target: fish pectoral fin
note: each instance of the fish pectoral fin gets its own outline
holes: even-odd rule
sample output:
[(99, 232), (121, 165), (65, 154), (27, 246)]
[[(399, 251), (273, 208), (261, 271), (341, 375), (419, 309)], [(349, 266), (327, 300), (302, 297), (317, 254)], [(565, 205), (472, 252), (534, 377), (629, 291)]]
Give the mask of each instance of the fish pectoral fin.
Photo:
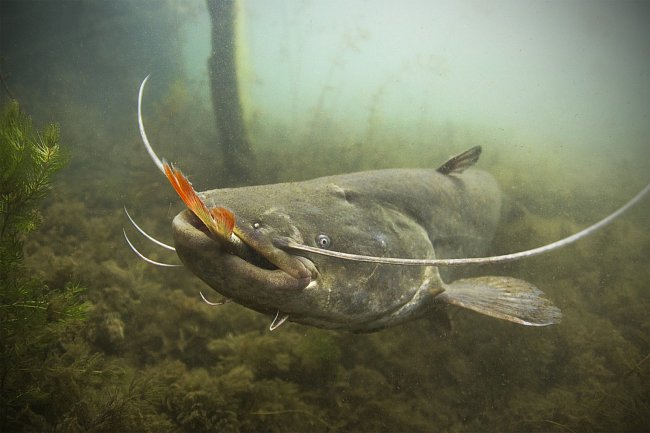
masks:
[(543, 293), (533, 285), (523, 280), (509, 277), (491, 276), (485, 276), (458, 280), (446, 286), (446, 290), (435, 299), (472, 310), (493, 317), (529, 326), (544, 326), (559, 323), (561, 319), (561, 311), (547, 299), (543, 297)]
[(452, 157), (439, 167), (437, 169), (438, 172), (445, 175), (454, 173), (459, 174), (476, 163), (478, 160), (482, 150), (480, 146), (475, 146), (466, 151)]

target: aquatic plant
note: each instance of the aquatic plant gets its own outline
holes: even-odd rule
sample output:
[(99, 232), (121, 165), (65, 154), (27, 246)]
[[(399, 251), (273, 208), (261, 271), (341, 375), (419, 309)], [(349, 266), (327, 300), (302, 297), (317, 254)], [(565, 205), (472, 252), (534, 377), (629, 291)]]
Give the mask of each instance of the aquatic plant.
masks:
[(37, 228), (42, 220), (38, 206), (51, 190), (53, 175), (64, 166), (65, 161), (59, 145), (59, 128), (52, 124), (39, 131), (32, 127), (31, 119), (21, 111), (17, 102), (11, 101), (4, 109), (0, 118), (0, 431), (165, 431), (166, 418), (151, 419), (151, 396), (157, 388), (151, 385), (152, 379), (145, 375), (119, 374), (119, 364), (105, 362), (101, 355), (93, 352), (82, 337), (82, 328), (89, 309), (83, 298), (84, 289), (74, 283), (47, 284), (25, 265), (23, 249), (27, 236)]
[(48, 287), (23, 266), (23, 247), (25, 236), (37, 228), (41, 219), (37, 206), (51, 189), (52, 176), (65, 164), (59, 146), (59, 131), (57, 125), (49, 125), (41, 132), (33, 130), (30, 118), (21, 112), (17, 102), (12, 101), (4, 108), (0, 122), (0, 375), (0, 399), (2, 410), (0, 416), (2, 431), (31, 406), (40, 404), (47, 395), (47, 390), (43, 389), (41, 379), (48, 367), (49, 353), (56, 346), (68, 327), (83, 317), (84, 309), (79, 297), (81, 289), (74, 285), (52, 288)]
[(18, 102), (10, 101), (0, 114), (0, 431), (84, 431), (169, 431), (169, 424), (165, 417), (153, 416), (152, 403), (158, 390), (151, 376), (135, 374), (118, 362), (105, 360), (100, 353), (94, 352), (82, 336), (90, 307), (84, 300), (84, 288), (56, 277), (47, 283), (25, 264), (24, 245), (43, 220), (38, 207), (52, 189), (52, 176), (66, 164), (59, 145), (59, 128), (52, 124), (40, 131), (33, 128), (31, 119), (21, 111)]

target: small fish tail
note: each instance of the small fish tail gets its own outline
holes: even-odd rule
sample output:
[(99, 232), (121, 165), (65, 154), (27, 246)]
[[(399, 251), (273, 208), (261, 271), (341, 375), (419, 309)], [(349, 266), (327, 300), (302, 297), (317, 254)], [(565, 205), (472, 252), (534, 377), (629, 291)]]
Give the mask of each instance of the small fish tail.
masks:
[(163, 169), (165, 174), (177, 193), (186, 205), (214, 235), (224, 240), (229, 241), (235, 225), (235, 218), (233, 213), (226, 208), (216, 207), (210, 210), (198, 195), (187, 178), (183, 174), (183, 173), (166, 162), (163, 162)]
[(235, 225), (235, 218), (233, 213), (229, 210), (225, 208), (221, 207), (215, 207), (210, 210), (210, 214), (211, 214), (215, 224), (216, 230), (228, 238), (229, 238), (233, 232)]

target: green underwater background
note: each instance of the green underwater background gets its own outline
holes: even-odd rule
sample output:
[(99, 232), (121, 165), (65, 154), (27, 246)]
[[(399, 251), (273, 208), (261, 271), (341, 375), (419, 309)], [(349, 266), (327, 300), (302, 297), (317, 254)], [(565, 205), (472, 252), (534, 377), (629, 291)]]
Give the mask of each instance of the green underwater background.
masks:
[[(367, 335), (328, 331), (287, 323), (270, 333), (271, 318), (232, 303), (214, 308), (201, 301), (199, 290), (214, 301), (219, 297), (187, 270), (158, 268), (139, 260), (124, 242), (122, 228), (152, 260), (177, 263), (175, 256), (138, 237), (124, 214), (124, 205), (145, 231), (171, 244), (171, 220), (184, 206), (144, 152), (137, 126), (137, 89), (142, 79), (152, 72), (144, 103), (145, 126), (156, 151), (178, 165), (198, 189), (307, 179), (319, 176), (388, 167), (437, 167), (450, 156), (479, 144), (484, 148), (478, 167), (495, 175), (504, 193), (503, 216), (489, 254), (493, 255), (533, 248), (570, 235), (610, 214), (650, 181), (650, 32), (645, 28), (650, 12), (646, 3), (508, 2), (461, 2), (461, 12), (452, 15), (449, 2), (407, 2), (410, 11), (377, 29), (363, 19), (381, 13), (383, 8), (362, 2), (329, 2), (325, 13), (318, 2), (237, 2), (248, 21), (240, 43), (246, 55), (241, 64), (246, 123), (253, 150), (246, 176), (233, 180), (217, 143), (204, 57), (197, 51), (205, 42), (205, 4), (198, 0), (139, 1), (60, 0), (43, 2), (0, 0), (1, 203), (0, 280), (0, 432), (637, 432), (650, 430), (650, 202), (647, 198), (609, 226), (571, 246), (534, 258), (506, 264), (467, 268), (467, 275), (503, 275), (526, 279), (541, 289), (564, 312), (561, 324), (543, 328), (525, 327), (450, 308), (451, 330), (426, 319)], [(471, 46), (486, 55), (464, 63), (449, 53), (393, 61), (394, 47), (377, 43), (383, 33), (398, 41), (421, 28), (402, 25), (417, 16), (439, 16), (433, 24), (450, 26), (443, 43), (453, 53)], [(528, 70), (518, 69), (516, 53), (535, 43), (527, 26), (537, 21), (550, 41), (545, 50), (528, 48), (537, 62)], [(512, 24), (464, 39), (465, 31), (501, 16)], [(12, 144), (21, 142), (36, 150), (10, 173)], [(374, 50), (394, 67), (384, 70), (369, 60), (363, 74), (364, 53)], [(440, 79), (420, 88), (409, 82), (430, 72)], [(9, 220), (10, 203), (23, 205), (20, 219)], [(317, 19), (335, 19), (345, 24), (332, 30)], [(319, 64), (300, 60), (318, 49)], [(553, 87), (547, 76), (562, 77), (562, 87)], [(510, 52), (500, 42), (517, 40)]]

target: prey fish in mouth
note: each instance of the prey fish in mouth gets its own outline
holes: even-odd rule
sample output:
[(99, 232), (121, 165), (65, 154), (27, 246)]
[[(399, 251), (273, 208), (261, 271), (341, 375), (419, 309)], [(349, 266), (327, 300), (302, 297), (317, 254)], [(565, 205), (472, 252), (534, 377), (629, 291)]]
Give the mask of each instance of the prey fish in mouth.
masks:
[(486, 172), (473, 168), (482, 150), (477, 146), (453, 157), (436, 169), (387, 169), (316, 178), (308, 181), (210, 190), (197, 193), (182, 172), (158, 158), (146, 137), (140, 108), (146, 78), (139, 89), (138, 118), (143, 142), (152, 160), (166, 176), (188, 208), (177, 215), (172, 222), (174, 247), (155, 242), (175, 251), (184, 265), (224, 298), (274, 318), (270, 328), (275, 329), (287, 320), (316, 327), (363, 332), (374, 331), (426, 316), (446, 314), (446, 306), (452, 305), (523, 325), (542, 326), (559, 323), (562, 313), (536, 286), (522, 279), (500, 276), (484, 276), (450, 281), (447, 267), (510, 261), (545, 253), (577, 241), (611, 222), (643, 198), (650, 189), (650, 184), (619, 209), (599, 222), (571, 236), (535, 249), (500, 256), (482, 257), (490, 246), (501, 212), (501, 192), (494, 178)]
[(309, 263), (300, 257), (293, 257), (278, 249), (264, 244), (264, 240), (242, 227), (236, 225), (235, 217), (231, 211), (222, 207), (208, 207), (198, 195), (181, 171), (163, 162), (163, 169), (166, 176), (191, 213), (200, 221), (193, 220), (191, 215), (188, 219), (179, 220), (178, 226), (189, 223), (193, 228), (201, 230), (205, 228), (210, 236), (226, 250), (232, 253), (251, 258), (255, 250), (260, 252), (263, 258), (267, 259), (271, 265), (275, 265), (284, 272), (300, 281), (309, 283), (311, 272), (305, 264)]
[(215, 238), (227, 243), (231, 241), (235, 224), (235, 219), (233, 214), (227, 209), (219, 207), (208, 209), (191, 185), (188, 179), (184, 176), (180, 170), (176, 169), (165, 162), (163, 162), (164, 173), (176, 191), (188, 208), (203, 224)]

